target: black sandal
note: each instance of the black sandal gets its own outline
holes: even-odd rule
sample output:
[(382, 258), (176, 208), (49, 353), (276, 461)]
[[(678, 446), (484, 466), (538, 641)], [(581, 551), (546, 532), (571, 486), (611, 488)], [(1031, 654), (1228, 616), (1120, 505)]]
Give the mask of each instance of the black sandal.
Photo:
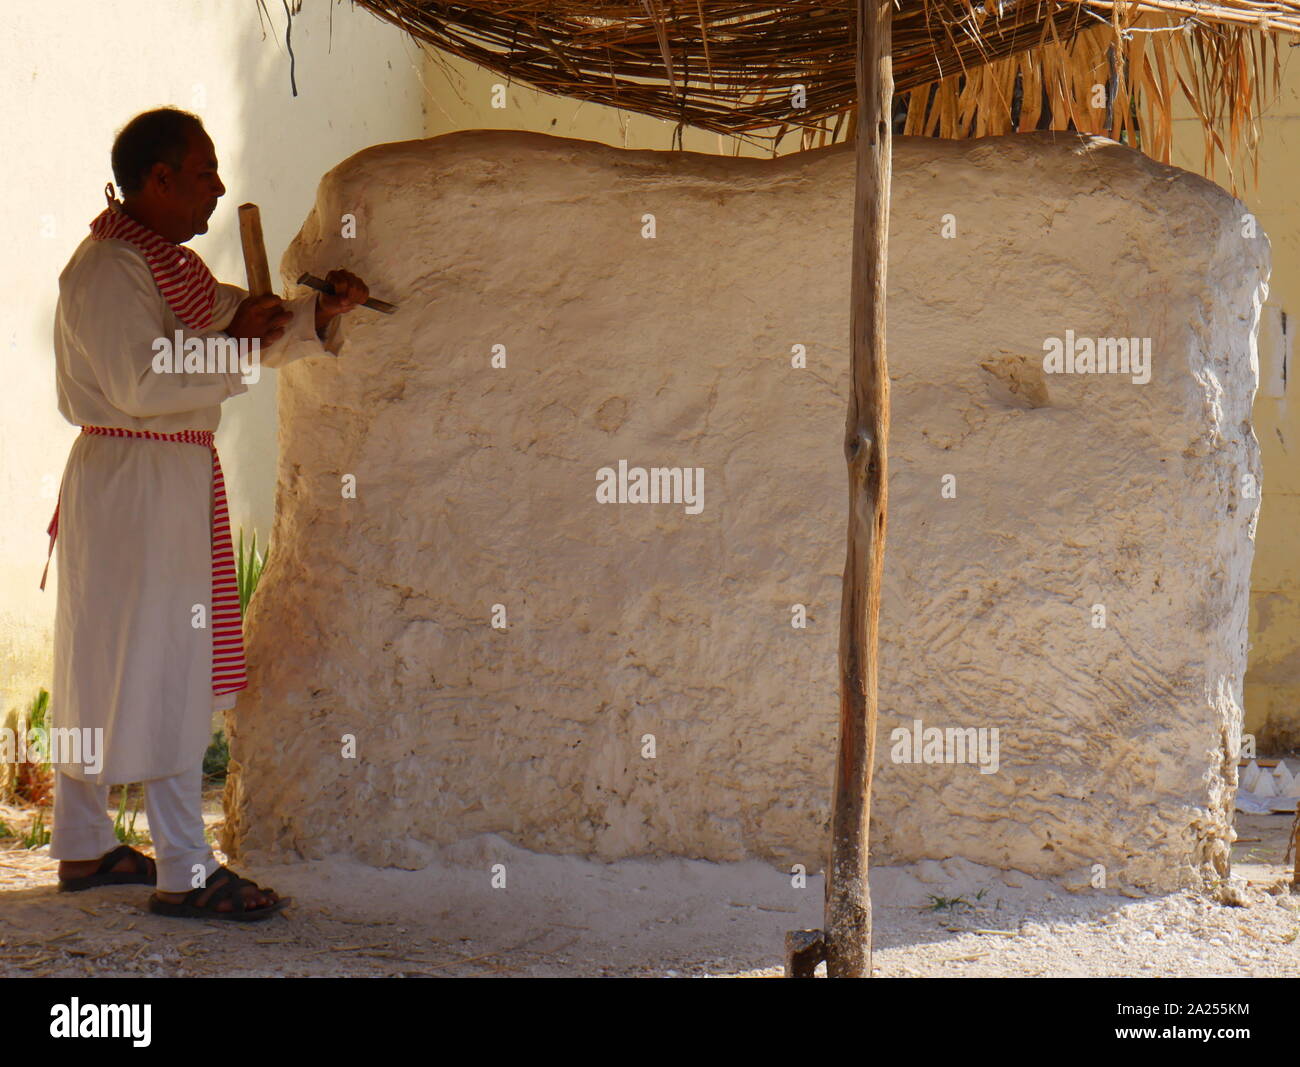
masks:
[[(101, 886), (134, 884), (157, 885), (157, 868), (154, 860), (123, 843), (103, 857), (96, 872), (91, 875), (59, 881), (57, 889), (61, 892), (77, 892)], [(115, 867), (128, 855), (133, 859), (133, 871), (113, 871)]]
[[(249, 909), (239, 891), (249, 886), (267, 894), (275, 890), (263, 889), (251, 880), (239, 876), (225, 866), (221, 866), (209, 879), (207, 885), (188, 892), (181, 903), (166, 901), (154, 894), (149, 901), (149, 912), (167, 917), (211, 919), (241, 922), (261, 921), (279, 912), (291, 902), (291, 898), (280, 898), (270, 905)], [(217, 911), (218, 905), (231, 898), (232, 909), (228, 911)], [(197, 902), (205, 893), (209, 894), (203, 905)]]

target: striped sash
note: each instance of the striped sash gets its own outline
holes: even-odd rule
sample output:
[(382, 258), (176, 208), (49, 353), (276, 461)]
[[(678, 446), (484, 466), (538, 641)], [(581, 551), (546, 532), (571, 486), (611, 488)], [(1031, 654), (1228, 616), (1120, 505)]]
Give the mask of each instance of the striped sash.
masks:
[[(213, 641), (212, 690), (214, 695), (237, 692), (247, 686), (239, 599), (224, 479), (212, 431), (189, 430), (167, 433), (95, 426), (81, 426), (82, 434), (136, 438), (197, 444), (209, 448), (212, 458), (211, 583), (211, 604), (210, 611)], [(46, 567), (41, 580), (43, 591), (58, 530), (59, 508), (58, 503), (47, 530), (50, 538)]]
[(205, 330), (210, 327), (216, 300), (216, 280), (200, 257), (193, 251), (169, 241), (125, 214), (116, 201), (110, 198), (109, 205), (90, 225), (93, 240), (117, 239), (127, 241), (142, 253), (162, 294), (173, 311), (185, 326), (194, 330)]

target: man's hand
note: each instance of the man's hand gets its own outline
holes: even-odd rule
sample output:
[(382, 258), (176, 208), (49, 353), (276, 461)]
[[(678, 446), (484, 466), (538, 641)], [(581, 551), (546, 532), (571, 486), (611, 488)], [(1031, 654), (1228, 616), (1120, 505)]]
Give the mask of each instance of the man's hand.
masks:
[(292, 320), (292, 314), (284, 308), (281, 299), (273, 293), (261, 296), (250, 296), (241, 302), (225, 332), (233, 338), (240, 339), (258, 340), (262, 347), (270, 346), (283, 336), (285, 328)]
[(333, 294), (318, 294), (315, 318), (317, 333), (322, 334), (332, 319), (338, 315), (348, 313), (369, 298), (368, 286), (357, 276), (345, 270), (339, 269), (327, 273), (325, 280), (333, 286)]

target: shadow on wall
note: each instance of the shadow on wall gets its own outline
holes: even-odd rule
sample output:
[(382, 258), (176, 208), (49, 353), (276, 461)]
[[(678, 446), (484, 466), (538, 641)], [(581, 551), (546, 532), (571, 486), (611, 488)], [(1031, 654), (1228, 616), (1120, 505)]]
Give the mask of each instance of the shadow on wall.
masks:
[[(217, 145), (219, 158), (237, 163), (219, 214), (221, 256), (210, 264), (221, 279), (247, 286), (238, 234), (236, 210), (241, 202), (259, 203), (273, 279), (281, 296), (296, 296), (303, 290), (281, 283), (279, 259), (312, 209), (320, 176), (353, 153), (372, 144), (421, 137), (423, 125), (423, 90), (405, 35), (363, 11), (331, 5), (308, 7), (291, 18), (289, 44), (285, 43), (286, 15), (279, 5), (268, 5), (267, 17), (247, 19), (245, 46), (239, 50), (236, 82), (241, 86), (235, 139)], [(277, 414), (278, 371), (265, 371), (261, 384), (225, 404), (220, 445), (228, 461), (232, 523), (269, 536), (273, 522), (278, 449)]]

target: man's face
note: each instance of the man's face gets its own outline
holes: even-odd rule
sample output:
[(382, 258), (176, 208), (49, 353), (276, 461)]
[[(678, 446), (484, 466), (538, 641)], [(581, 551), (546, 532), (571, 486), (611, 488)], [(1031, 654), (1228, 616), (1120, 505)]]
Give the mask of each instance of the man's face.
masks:
[(218, 165), (213, 144), (205, 133), (195, 130), (190, 133), (187, 150), (179, 171), (169, 170), (165, 186), (165, 194), (176, 221), (176, 232), (185, 231), (185, 237), (172, 237), (179, 242), (208, 231), (208, 221), (225, 189), (218, 174)]

